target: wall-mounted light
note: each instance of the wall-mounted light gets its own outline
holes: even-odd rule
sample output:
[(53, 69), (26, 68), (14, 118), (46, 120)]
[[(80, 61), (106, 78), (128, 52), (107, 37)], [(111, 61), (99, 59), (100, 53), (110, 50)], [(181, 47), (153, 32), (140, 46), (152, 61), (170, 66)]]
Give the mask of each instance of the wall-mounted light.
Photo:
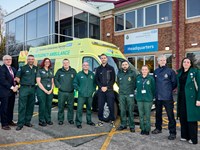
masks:
[(165, 48), (166, 51), (170, 50), (170, 48), (171, 47), (167, 46)]
[(192, 43), (191, 46), (197, 46), (199, 44), (197, 43)]
[(106, 36), (109, 37), (110, 37), (110, 33), (106, 33)]

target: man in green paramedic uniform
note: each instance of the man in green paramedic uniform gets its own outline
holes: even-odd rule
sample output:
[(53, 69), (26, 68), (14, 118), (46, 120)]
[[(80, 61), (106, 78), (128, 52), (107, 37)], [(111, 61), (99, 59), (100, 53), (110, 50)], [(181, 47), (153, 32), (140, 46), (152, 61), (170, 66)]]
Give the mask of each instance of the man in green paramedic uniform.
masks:
[(121, 124), (118, 128), (117, 130), (122, 130), (127, 128), (127, 117), (126, 112), (128, 111), (129, 124), (130, 130), (131, 132), (135, 132), (134, 116), (133, 112), (134, 108), (134, 94), (136, 78), (136, 73), (130, 68), (128, 63), (127, 61), (123, 61), (122, 64), (122, 69), (118, 72), (117, 79), (117, 83), (119, 86), (119, 98), (120, 112)]
[(64, 117), (64, 110), (65, 102), (67, 102), (67, 106), (68, 110), (67, 117), (68, 121), (70, 124), (74, 124), (74, 109), (73, 111), (74, 103), (74, 92), (73, 81), (76, 75), (76, 70), (70, 67), (70, 62), (68, 59), (64, 59), (63, 62), (63, 67), (61, 68), (57, 71), (54, 79), (55, 85), (59, 90), (58, 93), (58, 117), (59, 125), (63, 125)]
[(20, 67), (17, 73), (16, 78), (16, 80), (19, 84), (20, 82), (19, 98), (18, 105), (18, 121), (16, 131), (17, 129), (17, 131), (22, 129), (24, 125), (28, 127), (32, 127), (33, 126), (31, 123), (30, 124), (34, 109), (35, 97), (35, 93), (36, 85), (35, 87), (36, 82), (36, 78), (37, 68), (38, 67), (34, 66), (34, 56), (32, 55), (28, 55), (27, 60), (27, 64), (24, 66)]
[(95, 125), (92, 121), (91, 118), (92, 96), (95, 90), (96, 86), (95, 87), (95, 82), (94, 73), (90, 71), (89, 70), (89, 66), (88, 62), (84, 62), (82, 66), (83, 70), (79, 72), (76, 76), (74, 80), (74, 87), (78, 92), (78, 103), (76, 115), (76, 120), (75, 118), (77, 128), (82, 128), (81, 124), (82, 122), (82, 117), (83, 105), (86, 104), (86, 116), (87, 124), (92, 126), (96, 126)]

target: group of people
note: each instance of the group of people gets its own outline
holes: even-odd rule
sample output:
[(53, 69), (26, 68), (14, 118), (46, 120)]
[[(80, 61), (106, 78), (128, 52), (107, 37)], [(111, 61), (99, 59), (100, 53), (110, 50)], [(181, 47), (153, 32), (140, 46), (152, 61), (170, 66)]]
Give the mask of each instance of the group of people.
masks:
[[(188, 58), (182, 59), (181, 68), (176, 72), (166, 66), (166, 56), (162, 55), (158, 57), (158, 63), (159, 67), (155, 70), (153, 77), (149, 73), (149, 69), (147, 65), (142, 66), (141, 74), (137, 75), (135, 71), (131, 70), (128, 61), (124, 60), (121, 64), (121, 68), (116, 76), (114, 68), (108, 64), (108, 58), (104, 53), (100, 57), (102, 63), (96, 70), (95, 74), (89, 70), (89, 62), (83, 62), (82, 67), (82, 71), (78, 72), (70, 66), (70, 60), (64, 58), (62, 68), (58, 69), (54, 77), (54, 73), (51, 68), (52, 64), (50, 58), (45, 58), (42, 62), (39, 68), (34, 65), (34, 55), (28, 55), (27, 60), (27, 64), (21, 67), (16, 72), (15, 68), (11, 67), (12, 57), (6, 54), (3, 58), (4, 65), (0, 67), (0, 98), (1, 104), (0, 108), (2, 129), (7, 130), (11, 130), (10, 126), (17, 126), (16, 131), (22, 130), (23, 126), (32, 127), (31, 120), (33, 115), (35, 99), (36, 94), (39, 104), (39, 126), (53, 125), (51, 118), (51, 112), (54, 86), (58, 88), (58, 125), (64, 125), (64, 110), (66, 102), (68, 110), (67, 115), (67, 119), (70, 124), (75, 124), (78, 129), (82, 128), (82, 117), (83, 105), (86, 104), (86, 120), (88, 125), (93, 126), (103, 126), (105, 121), (104, 114), (104, 107), (106, 102), (110, 113), (108, 118), (112, 127), (115, 127), (115, 120), (114, 105), (116, 97), (113, 88), (115, 81), (119, 87), (119, 103), (121, 123), (117, 130), (127, 129), (128, 124), (131, 132), (135, 132), (134, 116), (133, 111), (136, 99), (139, 113), (141, 135), (149, 135), (151, 130), (151, 122), (150, 118), (153, 101), (155, 97), (156, 111), (156, 128), (150, 133), (157, 134), (162, 133), (162, 111), (164, 105), (169, 121), (168, 127), (170, 135), (168, 137), (169, 140), (174, 140), (176, 137), (176, 122), (174, 114), (174, 106), (173, 93), (176, 88), (178, 89), (177, 108), (177, 117), (180, 118), (181, 130), (181, 141), (188, 141), (192, 144), (198, 144), (198, 125), (197, 123), (200, 119), (200, 91), (198, 87), (200, 87), (200, 71), (194, 68), (192, 61)], [(97, 95), (98, 99), (98, 121), (96, 125), (92, 120), (91, 113), (93, 96), (96, 89), (98, 85)], [(18, 112), (18, 121), (16, 125), (13, 121), (13, 111), (15, 100), (15, 95), (19, 89)], [(78, 96), (76, 116), (74, 121), (74, 91), (78, 91)]]

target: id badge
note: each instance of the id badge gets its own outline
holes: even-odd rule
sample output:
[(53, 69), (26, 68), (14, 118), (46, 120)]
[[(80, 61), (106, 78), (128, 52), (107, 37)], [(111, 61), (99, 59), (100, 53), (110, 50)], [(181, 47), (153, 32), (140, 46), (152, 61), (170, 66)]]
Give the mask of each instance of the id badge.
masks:
[(142, 90), (141, 93), (144, 94), (146, 93), (146, 90)]
[(49, 84), (47, 84), (47, 87), (50, 88), (52, 86)]

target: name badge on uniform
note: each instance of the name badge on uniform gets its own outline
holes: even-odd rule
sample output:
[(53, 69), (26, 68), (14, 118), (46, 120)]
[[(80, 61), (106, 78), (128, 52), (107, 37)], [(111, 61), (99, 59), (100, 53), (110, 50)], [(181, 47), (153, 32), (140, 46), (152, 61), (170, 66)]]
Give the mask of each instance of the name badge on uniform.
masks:
[(134, 94), (130, 94), (129, 97), (134, 97)]
[(131, 81), (131, 77), (130, 78), (129, 76), (128, 81)]
[(84, 78), (82, 75), (81, 78)]
[(28, 73), (29, 71), (30, 70), (25, 71)]
[(168, 78), (168, 74), (165, 74), (164, 77), (167, 78)]
[(43, 71), (41, 72), (44, 74), (47, 72)]
[(144, 94), (146, 93), (146, 90), (141, 90), (141, 93)]
[(49, 84), (47, 84), (47, 87), (50, 88), (52, 86)]
[(62, 74), (59, 76), (63, 77), (65, 75)]
[(74, 78), (74, 76), (75, 75), (71, 74), (71, 78)]

